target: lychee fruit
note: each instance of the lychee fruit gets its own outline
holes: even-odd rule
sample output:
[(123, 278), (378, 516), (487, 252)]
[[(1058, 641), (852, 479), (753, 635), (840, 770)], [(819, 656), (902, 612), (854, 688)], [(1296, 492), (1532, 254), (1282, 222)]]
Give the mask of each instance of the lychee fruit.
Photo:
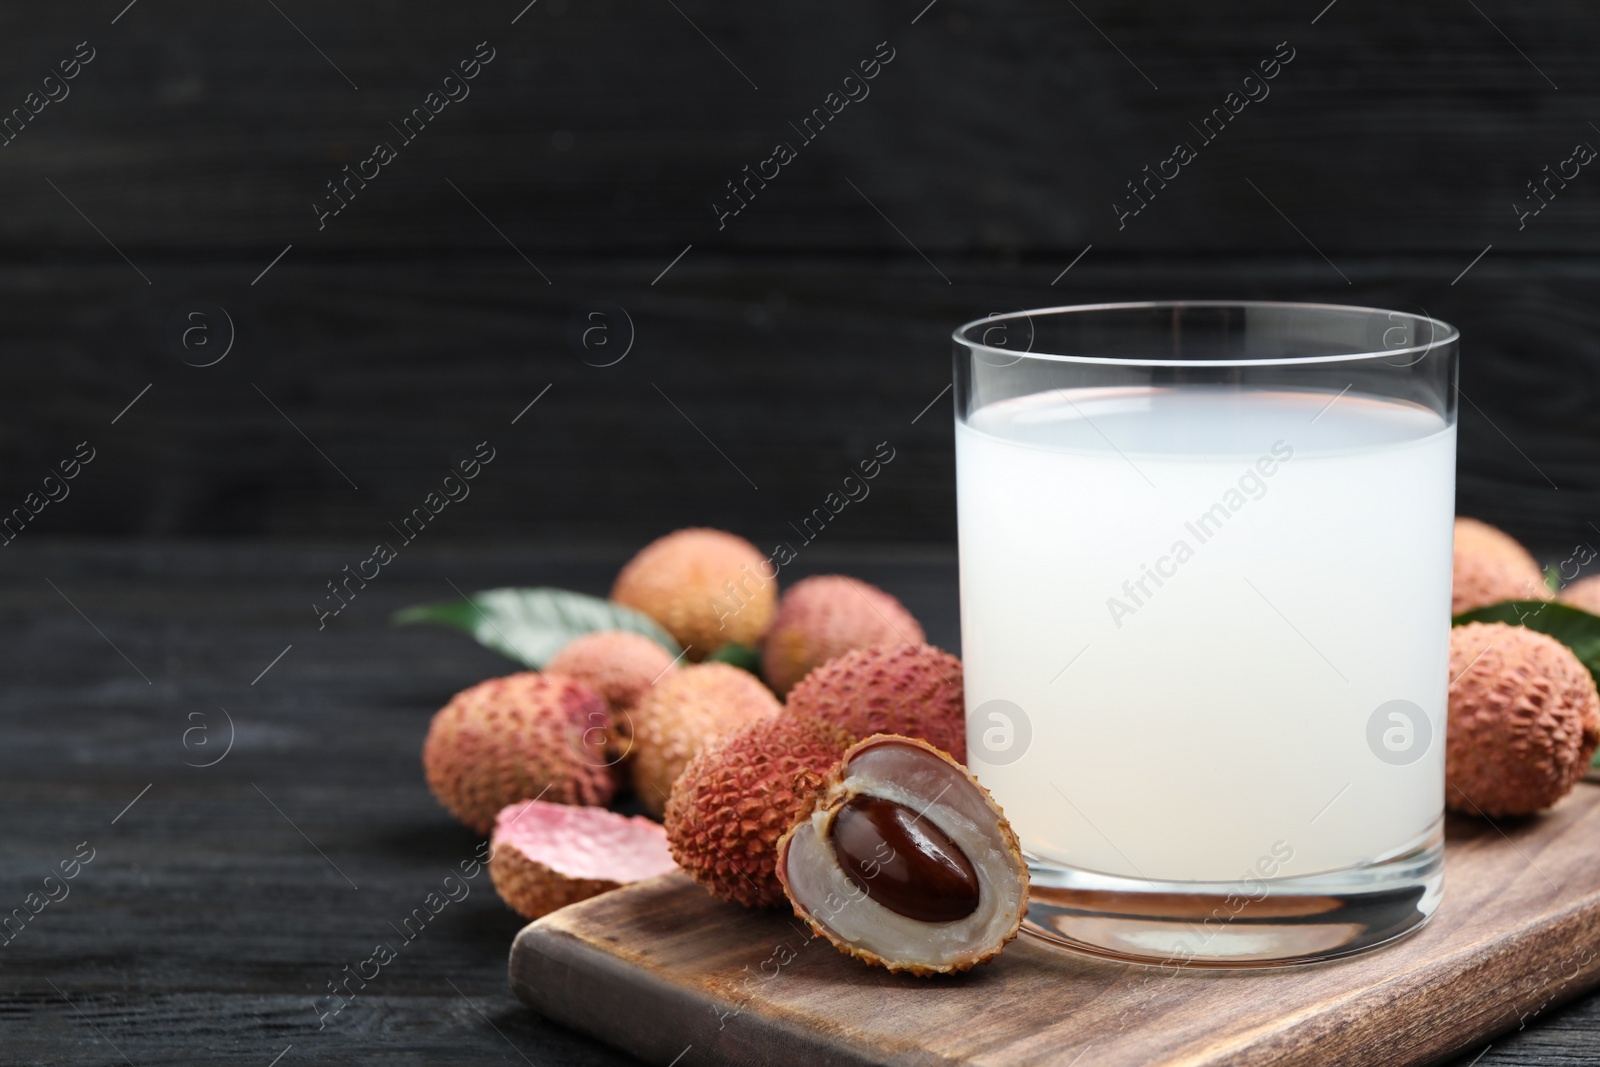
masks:
[(1456, 517), (1454, 532), (1452, 614), (1458, 614), (1504, 601), (1550, 599), (1551, 595), (1539, 565), (1521, 544), (1500, 529), (1472, 518)]
[(784, 892), (775, 872), (778, 840), (803, 815), (823, 786), (825, 775), (853, 739), (841, 728), (814, 719), (785, 714), (762, 719), (711, 744), (692, 759), (675, 785), (666, 809), (665, 827), (672, 856), (694, 880), (718, 898), (752, 907), (767, 907), (785, 902)]
[(666, 535), (642, 549), (619, 573), (610, 596), (613, 601), (639, 610), (656, 621), (687, 649), (687, 658), (697, 662), (725, 644), (757, 645), (774, 614), (777, 596), (776, 575), (762, 576), (770, 564), (751, 543), (728, 532), (705, 528), (689, 528)]
[(639, 816), (627, 817), (602, 808), (578, 807), (541, 801), (524, 801), (504, 807), (497, 815), (492, 837), (489, 870), (497, 893), (506, 904), (525, 917), (533, 920), (565, 906), (629, 883), (665, 874), (676, 869), (667, 847), (665, 832), (658, 824)]
[(630, 768), (636, 795), (651, 813), (660, 816), (665, 809), (673, 784), (694, 755), (709, 742), (757, 720), (777, 714), (782, 707), (770, 691), (750, 673), (722, 662), (689, 665), (672, 673), (649, 690), (633, 712), (635, 725), (634, 756)]
[(497, 813), (509, 803), (534, 798), (572, 805), (605, 805), (614, 793), (604, 748), (610, 712), (603, 700), (588, 687), (568, 678), (526, 672), (488, 680), (461, 692), (434, 716), (422, 752), (427, 783), (442, 805), (475, 832), (487, 834)]
[(812, 669), (847, 652), (880, 644), (922, 643), (925, 637), (920, 625), (895, 597), (869, 584), (839, 574), (805, 578), (784, 593), (763, 644), (762, 675), (777, 693), (784, 695)]
[(962, 668), (959, 658), (927, 644), (881, 645), (849, 652), (816, 668), (791, 690), (786, 703), (792, 713), (818, 718), (841, 726), (858, 739), (882, 732), (924, 739), (964, 763), (967, 751)]
[(1600, 575), (1591, 575), (1563, 588), (1557, 598), (1561, 602), (1593, 614), (1600, 614)]
[(567, 643), (545, 666), (546, 672), (572, 678), (588, 686), (606, 701), (611, 713), (610, 731), (607, 743), (608, 753), (613, 761), (624, 759), (629, 755), (633, 742), (632, 710), (650, 687), (658, 680), (677, 669), (675, 660), (660, 644), (640, 634), (626, 631), (601, 631), (580, 636)]
[(1451, 638), (1446, 802), (1451, 809), (1491, 817), (1527, 815), (1555, 804), (1583, 778), (1600, 741), (1600, 697), (1593, 677), (1569, 648), (1549, 635), (1501, 623), (1472, 623), (1453, 628)]
[(1028, 872), (1016, 836), (990, 794), (956, 761), (924, 741), (880, 734), (853, 745), (830, 774), (812, 809), (778, 841), (777, 875), (797, 915), (846, 954), (897, 973), (922, 976), (960, 972), (993, 958), (1016, 936), (1027, 908)]

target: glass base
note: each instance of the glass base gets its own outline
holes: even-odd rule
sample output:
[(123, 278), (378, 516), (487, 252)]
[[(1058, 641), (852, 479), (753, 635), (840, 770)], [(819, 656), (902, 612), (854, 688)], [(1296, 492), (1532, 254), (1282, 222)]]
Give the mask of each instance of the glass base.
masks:
[(1320, 962), (1370, 950), (1415, 932), (1432, 916), (1442, 896), (1443, 835), (1442, 821), (1402, 853), (1359, 868), (1253, 884), (1151, 881), (1086, 871), (1028, 857), (1032, 884), (1024, 930), (1037, 938), (1100, 957), (1177, 969), (1282, 966)]

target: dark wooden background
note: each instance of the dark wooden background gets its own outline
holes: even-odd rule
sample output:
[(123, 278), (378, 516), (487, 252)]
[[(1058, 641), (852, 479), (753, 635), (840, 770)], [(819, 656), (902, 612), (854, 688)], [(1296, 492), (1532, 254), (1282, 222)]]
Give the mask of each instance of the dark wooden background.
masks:
[[(1175, 297), (1308, 298), (1427, 310), (1464, 330), (1460, 506), (1535, 539), (1570, 544), (1600, 509), (1596, 264), (1600, 243), (1600, 175), (1587, 168), (1520, 232), (1513, 204), (1595, 130), (1600, 22), (1581, 1), (1297, 4), (977, 4), (965, 0), (724, 6), (664, 0), (537, 0), (463, 4), (175, 4), (98, 2), (0, 11), (0, 107), (12, 108), (84, 39), (98, 55), (0, 156), (0, 296), (7, 348), (0, 379), (0, 500), (8, 509), (81, 439), (102, 452), (71, 500), (41, 514), (29, 536), (286, 538), (368, 542), (433, 487), (452, 457), (488, 438), (507, 456), (430, 538), (636, 541), (681, 523), (718, 523), (772, 541), (883, 439), (904, 457), (836, 527), (840, 539), (949, 542), (954, 530), (949, 396), (912, 424), (948, 381), (950, 327), (991, 311), (1088, 300)], [(483, 40), (497, 58), (320, 233), (312, 204), (343, 165), (354, 164)], [(711, 206), (745, 164), (754, 165), (884, 40), (895, 60), (722, 231)], [(1154, 165), (1284, 40), (1296, 58), (1122, 231), (1112, 206), (1145, 164)], [(568, 326), (594, 300), (626, 309), (634, 345), (614, 367), (587, 366)], [(226, 360), (175, 345), (169, 325), (197, 300), (226, 308), (238, 338)], [(510, 420), (549, 384), (550, 392), (513, 428)], [(109, 422), (148, 383), (153, 387), (114, 427)]]
[[(166, 776), (114, 832), (140, 838), (119, 853), (109, 837), (99, 907), (89, 884), (0, 957), (0, 1061), (123, 1062), (46, 984), (54, 980), (134, 1062), (268, 1061), (282, 1039), (315, 1062), (413, 1061), (616, 1062), (507, 1002), (498, 957), (515, 923), (483, 894), (329, 1044), (302, 1043), (306, 999), (371, 936), (359, 919), (409, 908), (432, 863), (471, 847), (423, 793), (414, 756), (428, 712), (499, 661), (381, 628), (388, 606), (500, 581), (569, 581), (598, 591), (628, 550), (671, 527), (705, 522), (775, 542), (883, 440), (897, 451), (868, 499), (839, 515), (811, 563), (875, 574), (866, 542), (934, 569), (883, 577), (952, 639), (954, 510), (948, 331), (988, 312), (1094, 300), (1186, 297), (1316, 299), (1428, 311), (1464, 331), (1460, 509), (1502, 524), (1557, 558), (1600, 523), (1599, 175), (1589, 166), (1520, 231), (1513, 206), (1581, 141), (1600, 147), (1600, 19), (1579, 0), (1136, 4), (911, 0), (730, 6), (694, 0), (186, 4), (97, 0), (0, 8), (0, 116), (87, 41), (96, 57), (0, 154), (0, 514), (16, 506), (83, 440), (98, 457), (8, 548), (0, 619), (6, 633), (0, 882), (10, 900), (153, 775)], [(245, 714), (250, 742), (210, 784), (188, 781), (176, 743), (188, 711), (222, 704), (309, 622), (305, 602), (486, 439), (498, 458), (401, 563), (406, 573), (355, 612), (360, 633), (297, 649), (283, 664), (285, 689)], [(1296, 58), (1148, 207), (1119, 230), (1113, 202), (1285, 40)], [(311, 204), (485, 40), (496, 59), (320, 232)], [(723, 230), (711, 204), (885, 40), (896, 58)], [(1489, 1051), (1481, 1064), (1584, 1062), (1600, 1016), (1592, 1001)], [(273, 793), (317, 840), (388, 886), (379, 906), (335, 899), (340, 884), (247, 782)], [(161, 684), (149, 691), (46, 584), (48, 576)], [(612, 347), (587, 351), (573, 338), (597, 306), (609, 307)], [(173, 324), (203, 307), (212, 347), (182, 347)], [(433, 978), (443, 973), (484, 1006), (508, 1042)], [(598, 551), (587, 571), (517, 549)]]

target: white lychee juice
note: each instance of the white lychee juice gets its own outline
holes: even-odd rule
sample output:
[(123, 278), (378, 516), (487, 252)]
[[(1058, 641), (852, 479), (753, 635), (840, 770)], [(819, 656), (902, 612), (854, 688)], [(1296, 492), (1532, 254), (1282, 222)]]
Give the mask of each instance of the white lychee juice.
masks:
[(1031, 857), (1087, 872), (1152, 881), (1232, 882), (1302, 877), (1372, 865), (1404, 853), (1435, 834), (1442, 811), (1454, 489), (1454, 426), (1422, 405), (1349, 393), (1192, 387), (1057, 390), (990, 403), (956, 426), (963, 650), (971, 768), (999, 802)]

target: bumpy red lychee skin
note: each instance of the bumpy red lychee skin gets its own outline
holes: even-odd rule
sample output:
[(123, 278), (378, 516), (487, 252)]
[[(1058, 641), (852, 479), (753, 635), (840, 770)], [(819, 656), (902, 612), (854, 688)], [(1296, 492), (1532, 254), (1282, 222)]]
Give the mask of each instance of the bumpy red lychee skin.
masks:
[(923, 643), (923, 628), (895, 597), (867, 583), (843, 575), (825, 575), (803, 579), (784, 594), (764, 642), (762, 661), (763, 676), (776, 692), (784, 696), (811, 670), (849, 651), (881, 644)]
[(1550, 599), (1551, 595), (1539, 565), (1521, 544), (1509, 535), (1495, 527), (1475, 519), (1459, 517), (1455, 520), (1452, 613), (1456, 614), (1508, 600)]
[(778, 714), (783, 706), (753, 674), (725, 663), (689, 664), (653, 686), (633, 711), (636, 732), (631, 774), (636, 796), (656, 817), (663, 815), (673, 784), (695, 754), (709, 743), (752, 722)]
[(1571, 650), (1550, 636), (1500, 623), (1455, 626), (1451, 639), (1446, 802), (1451, 809), (1491, 817), (1527, 815), (1555, 804), (1583, 778), (1600, 740), (1600, 697), (1593, 678)]
[(1558, 597), (1561, 602), (1594, 614), (1600, 614), (1600, 575), (1590, 575), (1562, 589)]
[(962, 666), (959, 658), (927, 644), (882, 645), (850, 652), (816, 668), (790, 691), (786, 704), (792, 713), (816, 718), (839, 725), (858, 739), (882, 732), (920, 738), (951, 754), (960, 763), (965, 763), (967, 750)]
[(666, 809), (665, 825), (672, 857), (700, 884), (718, 898), (752, 907), (769, 907), (787, 903), (776, 873), (777, 842), (802, 815), (809, 810), (829, 771), (852, 739), (847, 732), (830, 724), (788, 713), (759, 721), (712, 744), (691, 761), (675, 785)]
[(658, 824), (638, 816), (628, 817), (604, 809), (526, 801), (510, 805), (498, 813), (491, 842), (490, 875), (498, 895), (511, 909), (532, 920), (568, 905), (631, 882), (664, 874), (676, 868), (668, 852), (664, 833)]
[(763, 577), (770, 568), (765, 557), (748, 541), (724, 531), (706, 528), (689, 528), (666, 535), (642, 549), (618, 574), (610, 599), (649, 615), (688, 650), (685, 658), (698, 662), (726, 643), (756, 646), (773, 618), (777, 597), (776, 577)]
[(456, 695), (433, 719), (422, 752), (427, 783), (441, 803), (467, 826), (479, 833), (489, 833), (497, 813), (509, 803), (538, 797), (555, 803), (605, 805), (614, 793), (604, 746), (610, 710), (596, 693), (573, 679), (528, 672), (487, 680)]
[(607, 751), (613, 760), (624, 759), (631, 752), (634, 724), (631, 712), (655, 682), (665, 678), (677, 669), (674, 659), (660, 644), (640, 634), (622, 631), (604, 631), (582, 635), (565, 645), (545, 666), (546, 673), (567, 676), (587, 685), (606, 701), (611, 711), (611, 728)]

